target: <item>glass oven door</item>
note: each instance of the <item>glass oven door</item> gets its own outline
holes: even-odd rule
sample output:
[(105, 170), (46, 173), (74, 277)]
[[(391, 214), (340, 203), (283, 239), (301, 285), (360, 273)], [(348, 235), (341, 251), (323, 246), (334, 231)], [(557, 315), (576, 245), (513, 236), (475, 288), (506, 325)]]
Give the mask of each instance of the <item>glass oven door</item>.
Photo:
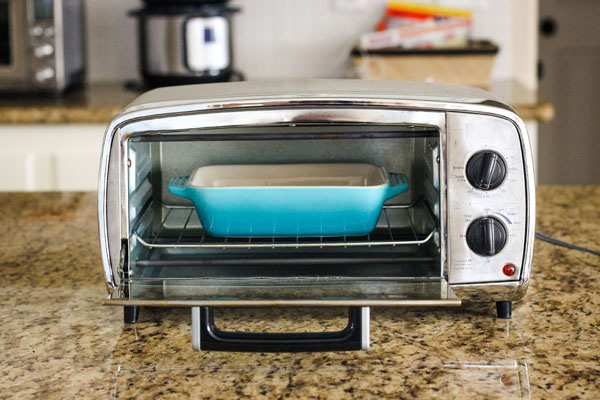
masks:
[(21, 0), (0, 0), (0, 84), (2, 87), (13, 86), (18, 86), (24, 84), (29, 74), (27, 63), (27, 59), (29, 54), (29, 50), (26, 39), (26, 35), (28, 35), (28, 28), (26, 8), (27, 1)]
[(10, 6), (8, 0), (0, 1), (0, 65), (4, 67), (11, 65), (11, 42), (10, 21), (9, 10)]

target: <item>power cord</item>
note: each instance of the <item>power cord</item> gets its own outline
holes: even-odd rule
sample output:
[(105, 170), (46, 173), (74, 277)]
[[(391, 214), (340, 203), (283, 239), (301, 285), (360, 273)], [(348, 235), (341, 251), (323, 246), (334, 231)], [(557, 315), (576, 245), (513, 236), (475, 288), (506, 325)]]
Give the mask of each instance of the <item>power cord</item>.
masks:
[(536, 231), (535, 236), (538, 239), (549, 243), (554, 245), (563, 247), (569, 249), (575, 250), (592, 254), (600, 257), (600, 251), (590, 249), (571, 244), (551, 237), (544, 234)]

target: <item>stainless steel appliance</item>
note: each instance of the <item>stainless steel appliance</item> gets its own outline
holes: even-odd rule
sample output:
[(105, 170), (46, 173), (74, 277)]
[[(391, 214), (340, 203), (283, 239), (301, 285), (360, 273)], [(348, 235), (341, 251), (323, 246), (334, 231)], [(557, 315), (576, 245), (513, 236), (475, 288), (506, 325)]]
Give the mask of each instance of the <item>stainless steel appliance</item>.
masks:
[(229, 81), (233, 73), (232, 60), (231, 15), (240, 10), (228, 6), (226, 1), (187, 0), (166, 1), (162, 0), (145, 0), (145, 7), (130, 14), (138, 19), (138, 24), (140, 47), (140, 64), (142, 76), (145, 84), (150, 87), (184, 84), (219, 82)]
[[(125, 322), (136, 322), (139, 306), (192, 307), (192, 343), (195, 349), (257, 351), (343, 350), (368, 348), (369, 306), (459, 306), (463, 300), (497, 302), (499, 318), (511, 318), (511, 302), (523, 298), (529, 282), (534, 235), (535, 193), (531, 152), (524, 124), (512, 109), (488, 92), (467, 87), (418, 83), (348, 80), (314, 80), (225, 83), (157, 89), (141, 96), (113, 120), (106, 132), (101, 162), (98, 203), (100, 236), (104, 271), (109, 294), (106, 304), (125, 306)], [(409, 185), (408, 191), (385, 202), (375, 229), (366, 236), (328, 237), (211, 237), (203, 228), (191, 203), (167, 190), (171, 178), (188, 174), (204, 165), (310, 163), (371, 163), (406, 175)], [(211, 306), (349, 306), (349, 325), (344, 331), (321, 334), (270, 334), (223, 332), (213, 324)]]
[(70, 86), (83, 82), (85, 71), (83, 2), (79, 0), (0, 0), (0, 91), (44, 91), (59, 92)]

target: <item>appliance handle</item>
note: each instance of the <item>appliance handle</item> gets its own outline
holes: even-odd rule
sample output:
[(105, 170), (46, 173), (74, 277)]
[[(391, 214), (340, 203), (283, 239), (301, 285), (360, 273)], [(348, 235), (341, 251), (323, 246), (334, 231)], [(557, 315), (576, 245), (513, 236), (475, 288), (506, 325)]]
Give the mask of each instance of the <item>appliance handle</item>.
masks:
[(171, 179), (168, 185), (168, 188), (171, 193), (181, 197), (188, 198), (187, 191), (187, 184), (190, 176), (182, 176), (180, 177), (175, 177)]
[(387, 191), (385, 195), (385, 200), (388, 200), (405, 192), (408, 190), (408, 179), (405, 174), (389, 172), (389, 185)]
[(192, 307), (192, 343), (195, 350), (229, 351), (236, 352), (305, 352), (330, 351), (369, 350), (369, 307), (349, 307), (348, 325), (343, 330), (332, 332), (288, 333), (263, 333), (229, 332), (223, 331), (216, 327), (214, 323), (213, 311), (211, 307)]

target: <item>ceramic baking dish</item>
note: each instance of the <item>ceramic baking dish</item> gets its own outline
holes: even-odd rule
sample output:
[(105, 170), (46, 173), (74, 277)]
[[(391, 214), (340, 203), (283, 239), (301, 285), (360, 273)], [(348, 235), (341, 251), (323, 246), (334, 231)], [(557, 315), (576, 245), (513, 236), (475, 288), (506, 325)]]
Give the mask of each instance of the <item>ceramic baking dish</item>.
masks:
[(356, 236), (369, 234), (375, 227), (384, 201), (405, 192), (409, 187), (405, 174), (386, 172), (384, 168), (372, 164), (354, 163), (326, 163), (320, 164), (245, 165), (220, 165), (200, 167), (189, 177), (176, 177), (170, 181), (169, 192), (187, 198), (193, 202), (205, 231), (214, 236), (252, 237), (331, 236)]

